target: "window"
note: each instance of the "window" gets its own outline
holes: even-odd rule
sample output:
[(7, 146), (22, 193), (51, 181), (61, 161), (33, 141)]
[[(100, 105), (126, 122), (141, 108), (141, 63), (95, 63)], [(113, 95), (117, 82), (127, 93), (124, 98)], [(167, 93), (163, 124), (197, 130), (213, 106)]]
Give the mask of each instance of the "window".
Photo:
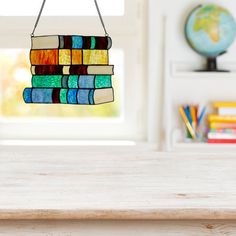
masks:
[[(47, 0), (43, 14), (43, 15), (48, 16), (96, 16), (97, 14), (96, 9), (92, 5), (94, 0), (69, 0), (65, 1), (51, 0)], [(19, 1), (13, 0), (8, 0), (1, 5), (0, 12), (0, 16), (33, 16), (37, 15), (42, 3), (42, 0), (23, 0)], [(99, 0), (99, 5), (102, 10), (103, 16), (120, 16), (124, 15), (124, 6), (125, 0), (118, 0), (114, 1), (108, 0)], [(28, 7), (21, 7), (26, 6)]]
[[(110, 63), (115, 65), (115, 75), (113, 79), (113, 85), (115, 89), (115, 103), (98, 106), (93, 106), (31, 105), (24, 104), (22, 98), (22, 88), (30, 86), (31, 76), (29, 72), (29, 62), (28, 57), (30, 45), (30, 34), (37, 14), (41, 4), (41, 1), (22, 0), (20, 6), (17, 0), (8, 0), (0, 10), (0, 28), (3, 35), (0, 39), (0, 138), (5, 139), (142, 139), (145, 135), (144, 127), (145, 111), (145, 82), (143, 74), (146, 66), (144, 45), (145, 41), (144, 26), (145, 0), (135, 0), (131, 2), (127, 0), (110, 1), (106, 0), (99, 0), (100, 7), (104, 17), (109, 32), (113, 40), (113, 47), (110, 53)], [(103, 34), (93, 1), (72, 0), (62, 1), (55, 7), (56, 0), (47, 0), (42, 18), (39, 24), (36, 34), (88, 34), (99, 35)], [(9, 6), (18, 6), (13, 9)], [(21, 10), (14, 12), (17, 8)]]
[(3, 117), (16, 117), (20, 118), (29, 117), (63, 117), (61, 118), (69, 117), (92, 118), (90, 117), (110, 118), (114, 118), (122, 116), (123, 110), (122, 112), (120, 101), (121, 96), (120, 93), (120, 84), (117, 80), (124, 78), (123, 67), (124, 57), (122, 49), (112, 49), (110, 55), (110, 60), (114, 65), (118, 65), (116, 69), (116, 74), (113, 78), (113, 85), (117, 98), (114, 103), (107, 104), (99, 106), (86, 106), (86, 110), (84, 106), (58, 105), (51, 106), (45, 105), (33, 105), (25, 104), (22, 99), (22, 91), (27, 87), (31, 87), (31, 77), (29, 57), (29, 50), (23, 49), (0, 49), (0, 58), (1, 92), (0, 102), (1, 106), (0, 115)]

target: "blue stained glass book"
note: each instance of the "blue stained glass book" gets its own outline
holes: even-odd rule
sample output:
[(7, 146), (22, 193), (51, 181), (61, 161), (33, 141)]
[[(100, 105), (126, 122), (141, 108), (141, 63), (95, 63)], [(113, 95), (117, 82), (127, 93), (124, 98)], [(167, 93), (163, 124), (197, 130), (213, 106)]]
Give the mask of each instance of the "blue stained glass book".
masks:
[(83, 105), (97, 105), (105, 103), (109, 103), (114, 101), (114, 93), (113, 88), (97, 89), (74, 89), (52, 88), (26, 88), (23, 93), (24, 101), (27, 103), (50, 104), (60, 104)]

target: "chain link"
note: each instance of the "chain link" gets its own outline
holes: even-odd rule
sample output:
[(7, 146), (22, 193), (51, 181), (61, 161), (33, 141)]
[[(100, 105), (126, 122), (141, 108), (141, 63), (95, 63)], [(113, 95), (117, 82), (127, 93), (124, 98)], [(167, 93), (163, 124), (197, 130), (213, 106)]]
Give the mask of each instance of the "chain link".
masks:
[[(109, 35), (106, 29), (105, 24), (98, 5), (97, 0), (94, 0), (95, 5), (98, 13), (99, 18), (106, 36), (110, 36)], [(47, 0), (43, 0), (43, 2), (38, 15), (37, 19), (32, 32), (31, 35), (31, 37), (34, 37), (34, 34), (37, 27), (43, 11), (46, 1)]]

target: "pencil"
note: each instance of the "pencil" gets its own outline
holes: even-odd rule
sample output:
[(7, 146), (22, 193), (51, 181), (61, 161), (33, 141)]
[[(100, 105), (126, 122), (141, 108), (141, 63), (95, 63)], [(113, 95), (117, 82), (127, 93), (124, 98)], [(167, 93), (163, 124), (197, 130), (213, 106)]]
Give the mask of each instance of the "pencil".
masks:
[(197, 123), (196, 110), (195, 106), (191, 105), (190, 107), (190, 111), (192, 119), (192, 125), (194, 130), (196, 131), (197, 125)]
[(203, 108), (198, 119), (198, 123), (199, 127), (200, 125), (203, 120), (204, 116), (206, 112), (206, 107), (203, 107)]
[(183, 107), (181, 106), (180, 105), (179, 110), (185, 124), (189, 131), (193, 139), (196, 139), (196, 135), (195, 132), (192, 127), (187, 117)]

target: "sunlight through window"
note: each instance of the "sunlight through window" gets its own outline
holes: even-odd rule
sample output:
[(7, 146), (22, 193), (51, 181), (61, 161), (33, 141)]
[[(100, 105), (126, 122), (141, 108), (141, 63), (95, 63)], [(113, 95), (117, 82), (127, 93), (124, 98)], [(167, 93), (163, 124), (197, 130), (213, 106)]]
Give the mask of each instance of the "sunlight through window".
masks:
[(121, 89), (124, 79), (124, 54), (122, 49), (111, 49), (111, 53), (110, 60), (112, 64), (116, 65), (115, 72), (115, 76), (113, 76), (113, 85), (115, 92), (115, 102), (98, 106), (76, 106), (60, 105), (56, 106), (40, 105), (31, 105), (25, 104), (22, 97), (22, 93), (25, 87), (29, 87), (31, 84), (31, 78), (29, 58), (29, 51), (24, 49), (0, 49), (0, 95), (1, 93), (0, 102), (0, 115), (3, 117), (65, 117), (97, 117), (116, 118), (120, 117), (122, 112), (121, 103), (123, 94)]

